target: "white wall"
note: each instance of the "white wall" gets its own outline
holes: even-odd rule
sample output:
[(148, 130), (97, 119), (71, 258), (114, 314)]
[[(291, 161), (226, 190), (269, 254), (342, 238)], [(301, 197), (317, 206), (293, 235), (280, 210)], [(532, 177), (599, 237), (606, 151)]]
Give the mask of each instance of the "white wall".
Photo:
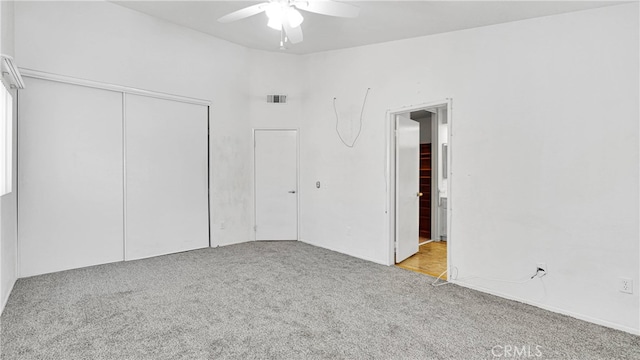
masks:
[(2, 1), (0, 8), (1, 18), (0, 41), (2, 52), (2, 54), (13, 56), (14, 52), (14, 1)]
[[(0, 314), (3, 310), (12, 288), (17, 278), (17, 235), (16, 231), (17, 227), (17, 191), (16, 187), (17, 173), (16, 169), (17, 163), (17, 143), (15, 135), (17, 112), (14, 111), (13, 126), (14, 131), (13, 150), (13, 192), (0, 197)], [(5, 55), (14, 56), (14, 2), (2, 1), (0, 5), (0, 52)], [(16, 90), (10, 92), (14, 99), (14, 110), (15, 108), (15, 100)]]
[(420, 125), (420, 144), (432, 144), (432, 117), (430, 112), (425, 118), (411, 119), (417, 121)]
[[(179, 95), (212, 100), (210, 115), (211, 123), (210, 154), (212, 245), (223, 245), (250, 240), (251, 212), (251, 128), (247, 104), (249, 99), (249, 51), (243, 47), (106, 2), (18, 2), (16, 6), (16, 62), (22, 67), (58, 74)], [(217, 225), (224, 221), (225, 229)]]
[[(638, 4), (628, 4), (369, 46), (314, 54), (303, 57), (307, 72), (302, 133), (310, 134), (302, 144), (302, 237), (307, 242), (380, 263), (388, 263), (388, 241), (385, 230), (385, 126), (387, 110), (448, 98), (453, 98), (452, 185), (450, 203), (453, 209), (450, 249), (460, 284), (511, 297), (629, 331), (639, 332), (639, 296), (617, 292), (617, 277), (630, 277), (639, 285), (638, 134), (639, 103), (638, 76)], [(356, 120), (366, 87), (371, 87), (362, 136), (354, 150), (341, 145), (335, 134), (331, 100), (337, 95), (349, 116)], [(537, 262), (546, 262), (550, 273), (544, 279), (545, 291), (538, 280), (520, 286), (470, 277), (518, 280), (532, 275)], [(328, 185), (318, 190), (313, 186), (317, 179)]]
[(431, 144), (432, 142), (432, 131), (431, 118), (427, 119), (421, 119), (419, 120), (420, 126), (420, 140), (421, 144)]
[[(250, 110), (250, 120), (253, 128), (296, 128), (300, 126), (301, 108), (303, 73), (304, 69), (299, 57), (286, 54), (253, 50), (249, 50)], [(282, 94), (287, 95), (287, 103), (281, 104), (271, 104), (266, 102), (267, 94)]]
[[(254, 50), (250, 50), (249, 72), (250, 86), (249, 119), (252, 129), (278, 128), (285, 129), (298, 129), (301, 123), (302, 111), (302, 101), (303, 67), (299, 57), (286, 54)], [(267, 94), (276, 94), (287, 95), (287, 103), (266, 103)], [(251, 202), (251, 218), (252, 230), (254, 223), (254, 202)], [(252, 171), (251, 182), (251, 198), (253, 199), (254, 179)], [(306, 133), (299, 133), (299, 140), (304, 141)], [(251, 238), (255, 240), (255, 234), (253, 230)], [(250, 163), (253, 164), (253, 157)]]

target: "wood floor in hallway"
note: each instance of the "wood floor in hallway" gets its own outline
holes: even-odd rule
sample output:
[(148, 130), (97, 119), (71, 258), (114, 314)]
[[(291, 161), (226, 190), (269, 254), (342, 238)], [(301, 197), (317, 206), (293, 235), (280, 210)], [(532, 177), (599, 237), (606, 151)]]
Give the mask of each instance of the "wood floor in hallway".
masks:
[[(434, 241), (420, 246), (418, 253), (405, 260), (396, 266), (409, 270), (422, 273), (436, 277), (440, 276), (447, 268), (447, 243), (443, 241), (437, 242)], [(447, 273), (441, 278), (445, 280), (447, 279)]]

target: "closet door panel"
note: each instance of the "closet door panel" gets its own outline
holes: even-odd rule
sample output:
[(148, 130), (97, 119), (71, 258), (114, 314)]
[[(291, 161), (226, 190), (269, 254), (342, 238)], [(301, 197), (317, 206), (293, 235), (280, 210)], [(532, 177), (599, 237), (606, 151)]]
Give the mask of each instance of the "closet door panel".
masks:
[(49, 81), (27, 78), (26, 88), (19, 93), (18, 150), (18, 209), (19, 263), (21, 277), (123, 260), (123, 180), (122, 93)]
[(125, 102), (126, 113), (125, 117), (126, 209), (126, 226), (125, 255), (127, 260), (143, 258), (206, 247), (209, 243), (208, 214), (208, 145), (207, 141), (208, 123), (208, 107), (135, 95), (127, 95)]

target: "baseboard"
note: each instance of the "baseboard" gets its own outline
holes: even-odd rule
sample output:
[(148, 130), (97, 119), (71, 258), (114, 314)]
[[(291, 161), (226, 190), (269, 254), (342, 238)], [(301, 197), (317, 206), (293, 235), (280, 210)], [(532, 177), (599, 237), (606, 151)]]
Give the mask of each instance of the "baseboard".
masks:
[(2, 301), (0, 309), (0, 315), (2, 314), (4, 310), (9, 298), (17, 279), (14, 279), (8, 291), (6, 296), (2, 300)]
[(321, 245), (311, 242), (307, 241), (303, 239), (299, 239), (299, 241), (310, 245), (325, 249), (336, 252), (356, 258), (382, 265), (389, 266), (386, 262), (382, 262), (376, 259), (361, 256), (347, 252), (345, 250)]
[[(140, 257), (131, 258), (124, 260), (125, 262), (141, 260), (153, 258), (163, 256), (182, 253), (191, 251), (204, 249), (209, 248), (208, 244), (207, 246), (197, 246), (195, 247), (177, 251), (163, 252), (151, 255), (147, 255)], [(96, 264), (99, 265), (103, 265), (101, 264)]]
[(242, 240), (227, 242), (222, 243), (218, 244), (211, 244), (211, 248), (213, 248), (221, 246), (226, 246), (239, 244), (249, 242), (254, 241), (256, 240), (252, 240), (246, 239), (248, 240)]
[(581, 320), (603, 326), (622, 331), (636, 335), (640, 335), (640, 329), (637, 329), (614, 323), (567, 310), (525, 299), (489, 289), (482, 286), (475, 285), (454, 280), (450, 280), (451, 283), (474, 290), (500, 297), (516, 301), (530, 305), (549, 311), (572, 317)]

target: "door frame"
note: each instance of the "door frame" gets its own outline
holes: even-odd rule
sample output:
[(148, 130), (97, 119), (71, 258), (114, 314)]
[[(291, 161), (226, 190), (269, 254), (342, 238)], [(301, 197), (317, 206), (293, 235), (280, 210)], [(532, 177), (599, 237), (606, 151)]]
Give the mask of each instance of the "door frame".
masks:
[(296, 203), (296, 241), (300, 241), (300, 132), (299, 128), (291, 128), (252, 128), (252, 149), (251, 154), (252, 160), (252, 194), (253, 200), (252, 204), (253, 208), (253, 214), (251, 226), (251, 237), (250, 241), (258, 241), (256, 236), (257, 230), (257, 222), (256, 175), (256, 159), (255, 155), (256, 147), (256, 132), (263, 131), (296, 131), (296, 196), (297, 194)]
[(439, 107), (446, 107), (447, 111), (447, 121), (448, 127), (447, 142), (448, 146), (447, 167), (447, 202), (447, 218), (446, 222), (447, 228), (447, 273), (451, 279), (451, 273), (453, 256), (450, 245), (453, 240), (451, 228), (451, 222), (453, 205), (452, 196), (452, 151), (453, 147), (452, 98), (447, 98), (443, 100), (434, 101), (387, 110), (387, 117), (385, 127), (385, 153), (386, 157), (385, 168), (386, 190), (387, 195), (385, 207), (386, 217), (386, 230), (388, 242), (388, 252), (387, 265), (395, 265), (396, 217), (395, 201), (396, 187), (395, 181), (396, 165), (395, 161), (396, 153), (395, 130), (395, 121), (396, 115), (414, 111)]

